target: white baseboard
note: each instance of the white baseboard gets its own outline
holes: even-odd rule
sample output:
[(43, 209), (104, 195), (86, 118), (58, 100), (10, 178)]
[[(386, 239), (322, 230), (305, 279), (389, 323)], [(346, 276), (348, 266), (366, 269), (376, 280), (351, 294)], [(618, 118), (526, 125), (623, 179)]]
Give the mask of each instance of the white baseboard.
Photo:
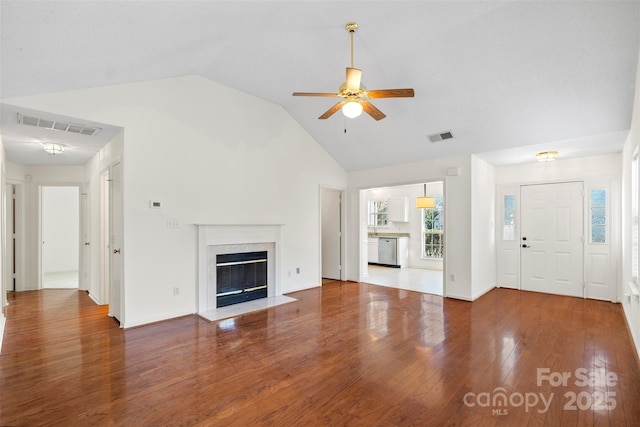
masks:
[(120, 325), (124, 329), (135, 327), (142, 326), (149, 324), (163, 321), (185, 316), (196, 314), (195, 307), (194, 310), (186, 312), (182, 311), (179, 312), (169, 313), (162, 315), (154, 316), (143, 318), (134, 319), (133, 321), (125, 321), (125, 323)]
[(444, 297), (462, 300), (471, 302), (474, 301), (482, 296), (487, 293), (496, 288), (497, 287), (493, 286), (472, 297), (456, 295), (454, 294), (448, 294)]
[(95, 298), (90, 292), (87, 292), (87, 293), (91, 300), (93, 300), (96, 305), (106, 305), (101, 303), (100, 302), (100, 301)]

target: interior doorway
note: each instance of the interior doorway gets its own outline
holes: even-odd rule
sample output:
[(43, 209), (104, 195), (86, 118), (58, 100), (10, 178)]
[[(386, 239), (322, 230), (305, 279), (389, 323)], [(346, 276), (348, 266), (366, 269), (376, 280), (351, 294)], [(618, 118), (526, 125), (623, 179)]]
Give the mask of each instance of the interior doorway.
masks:
[[(367, 283), (410, 290), (444, 296), (445, 292), (444, 274), (445, 270), (446, 201), (444, 181), (439, 181), (374, 188), (360, 190), (361, 270), (360, 280)], [(431, 200), (428, 207), (416, 207), (416, 199), (425, 197)], [(389, 245), (393, 255), (389, 258)]]
[(342, 228), (343, 220), (342, 203), (343, 193), (341, 190), (328, 188), (321, 188), (320, 194), (321, 216), (321, 277), (323, 281), (330, 280), (343, 280), (343, 235)]
[(17, 194), (18, 190), (16, 184), (5, 184), (5, 258), (3, 264), (5, 291), (14, 292), (17, 288), (17, 241), (18, 237), (17, 220), (18, 216), (17, 207)]
[(41, 204), (41, 240), (42, 244), (41, 255), (42, 289), (53, 288), (57, 289), (64, 288), (78, 288), (79, 282), (80, 242), (80, 188), (76, 186), (40, 186)]

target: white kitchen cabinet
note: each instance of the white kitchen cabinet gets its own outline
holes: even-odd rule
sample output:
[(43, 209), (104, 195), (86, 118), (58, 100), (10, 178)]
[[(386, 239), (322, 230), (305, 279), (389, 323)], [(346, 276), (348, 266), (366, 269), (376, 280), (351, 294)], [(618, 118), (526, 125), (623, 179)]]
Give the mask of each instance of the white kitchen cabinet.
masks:
[(408, 222), (408, 197), (393, 197), (388, 199), (388, 220), (392, 222)]
[(368, 262), (371, 263), (377, 263), (378, 261), (378, 243), (379, 239), (377, 237), (375, 238), (369, 238), (368, 241)]
[(408, 238), (404, 237), (399, 237), (397, 240), (397, 262), (400, 267), (407, 267), (408, 263), (409, 255), (409, 251)]

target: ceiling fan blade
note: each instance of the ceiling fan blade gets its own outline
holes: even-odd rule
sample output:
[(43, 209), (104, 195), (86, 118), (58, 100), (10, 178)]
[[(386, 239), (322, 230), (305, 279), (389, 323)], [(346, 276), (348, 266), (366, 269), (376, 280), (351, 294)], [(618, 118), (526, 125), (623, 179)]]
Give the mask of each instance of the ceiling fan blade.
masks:
[(383, 113), (377, 108), (374, 105), (367, 101), (361, 101), (362, 106), (364, 111), (377, 121), (378, 121), (386, 117), (387, 116)]
[(325, 97), (338, 97), (341, 95), (334, 93), (311, 93), (299, 92), (295, 92), (291, 95), (296, 96), (306, 96)]
[(339, 110), (340, 110), (342, 106), (347, 102), (345, 101), (341, 101), (333, 106), (318, 118), (321, 119), (327, 119)]
[(362, 71), (356, 68), (346, 67), (346, 89), (357, 91), (360, 87), (361, 77)]
[(367, 96), (372, 99), (381, 98), (387, 98), (410, 97), (414, 97), (414, 90), (411, 88), (407, 88), (403, 89), (392, 89), (372, 90), (368, 91)]

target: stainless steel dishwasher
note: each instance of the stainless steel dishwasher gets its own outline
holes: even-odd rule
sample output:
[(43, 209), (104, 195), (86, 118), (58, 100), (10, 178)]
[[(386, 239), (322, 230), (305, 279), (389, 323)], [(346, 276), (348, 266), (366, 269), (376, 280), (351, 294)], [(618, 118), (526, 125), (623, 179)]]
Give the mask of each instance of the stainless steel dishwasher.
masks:
[(380, 237), (378, 245), (378, 263), (381, 264), (393, 265), (397, 265), (397, 239), (388, 237)]

